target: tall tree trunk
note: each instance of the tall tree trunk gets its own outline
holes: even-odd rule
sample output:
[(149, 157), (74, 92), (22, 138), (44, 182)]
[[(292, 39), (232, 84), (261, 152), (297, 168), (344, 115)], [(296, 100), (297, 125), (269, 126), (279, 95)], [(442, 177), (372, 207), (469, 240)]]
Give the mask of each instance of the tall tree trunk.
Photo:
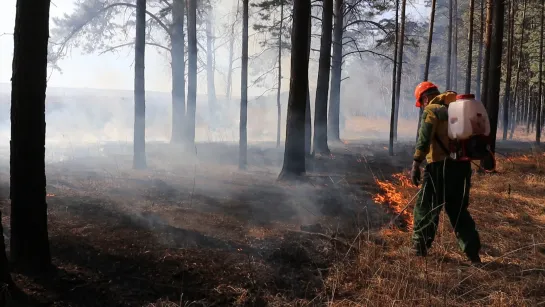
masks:
[[(494, 23), (492, 36), (493, 38), (491, 44), (487, 47), (491, 48), (489, 64), (488, 79), (489, 84), (487, 92), (487, 112), (490, 118), (490, 123), (491, 129), (490, 133), (491, 143), (491, 151), (495, 153), (496, 141), (496, 136), (498, 125), (499, 104), (501, 83), (501, 71), (502, 51), (504, 28), (504, 1), (498, 1), (494, 3), (493, 22)], [(483, 159), (481, 162), (481, 166), (485, 169), (489, 170), (493, 168), (493, 161), (490, 159)]]
[(470, 13), (469, 20), (468, 42), (467, 61), (466, 72), (465, 93), (471, 93), (471, 83), (472, 69), (473, 47), (473, 42), (474, 20), (474, 0), (470, 0), (469, 15)]
[(494, 0), (487, 0), (486, 28), (485, 37), (484, 67), (483, 68), (483, 80), (481, 90), (482, 99), (482, 103), (486, 106), (488, 105), (488, 96), (489, 78), (490, 64), (492, 36), (492, 26), (493, 8), (494, 8), (493, 4)]
[(504, 96), (503, 103), (503, 141), (507, 140), (507, 135), (509, 127), (509, 122), (510, 112), (515, 112), (514, 108), (510, 110), (509, 106), (511, 99), (511, 90), (512, 68), (512, 62), (514, 31), (514, 6), (513, 1), (508, 1), (508, 27), (507, 50), (506, 79)]
[(310, 0), (298, 0), (294, 1), (293, 12), (293, 23), (291, 39), (292, 48), (291, 59), (291, 79), (287, 113), (286, 136), (284, 158), (282, 171), (279, 176), (279, 180), (287, 180), (299, 177), (305, 173), (305, 119), (308, 77), (308, 43), (309, 29), (308, 25), (310, 18)]
[(400, 22), (400, 32), (398, 40), (399, 41), (398, 54), (397, 58), (398, 60), (397, 78), (396, 83), (396, 100), (395, 107), (394, 130), (394, 140), (397, 140), (397, 134), (399, 114), (401, 85), (402, 71), (404, 50), (405, 32), (406, 8), (406, 4), (407, 0), (402, 0)]
[(446, 76), (447, 79), (446, 82), (446, 89), (448, 90), (452, 90), (452, 85), (451, 81), (452, 77), (452, 47), (453, 25), (453, 0), (448, 0), (449, 2), (449, 7), (448, 11), (449, 15), (448, 22), (448, 29), (447, 52)]
[(10, 163), (11, 235), (10, 244), (11, 260), (15, 266), (29, 273), (42, 273), (48, 271), (51, 267), (51, 258), (48, 237), (46, 191), (45, 158), (45, 139), (46, 133), (45, 110), (46, 81), (47, 77), (47, 50), (49, 34), (49, 15), (50, 1), (17, 0), (16, 10), (12, 74)]
[(280, 22), (279, 26), (278, 49), (278, 79), (277, 84), (278, 82), (277, 89), (277, 137), (276, 146), (279, 147), (280, 145), (281, 123), (281, 94), (282, 72), (282, 42), (283, 30), (284, 8), (284, 0), (281, 0), (280, 5)]
[(171, 42), (172, 46), (171, 50), (172, 84), (172, 126), (171, 143), (176, 144), (180, 144), (184, 142), (185, 138), (185, 130), (186, 126), (185, 117), (186, 112), (185, 97), (185, 50), (184, 26), (185, 6), (185, 0), (174, 0), (172, 4), (172, 16), (173, 20), (172, 25)]
[(207, 91), (209, 112), (210, 118), (213, 123), (216, 119), (216, 115), (218, 114), (217, 104), (217, 100), (215, 86), (215, 79), (214, 48), (214, 44), (215, 36), (214, 38), (213, 19), (213, 10), (211, 4), (207, 8), (206, 24), (207, 46), (207, 62), (206, 66), (207, 72)]
[(249, 11), (248, 13), (249, 0), (243, 0), (243, 22), (242, 45), (242, 60), (241, 79), (241, 96), (239, 138), (239, 169), (246, 169), (247, 165), (247, 106), (248, 102), (247, 98), (248, 80), (248, 27)]
[[(312, 148), (312, 126), (311, 117), (310, 94), (310, 90), (309, 86), (308, 77), (307, 78), (307, 92), (305, 118), (305, 152), (307, 156), (310, 156)], [(308, 23), (309, 33), (308, 38), (307, 61), (310, 62), (311, 40), (311, 33), (312, 35), (311, 28), (312, 30), (311, 24), (311, 20), (309, 17)]]
[(238, 0), (236, 10), (235, 17), (231, 26), (231, 30), (229, 42), (229, 57), (227, 77), (226, 92), (226, 97), (228, 101), (231, 101), (232, 91), (232, 75), (233, 71), (234, 53), (235, 31), (236, 25), (238, 18), (240, 7), (240, 0)]
[(340, 95), (341, 83), (342, 61), (342, 48), (343, 26), (343, 6), (344, 8), (343, 0), (335, 0), (334, 16), (335, 20), (333, 32), (333, 51), (331, 75), (329, 106), (328, 117), (328, 139), (331, 141), (340, 141), (340, 129), (339, 125), (340, 109)]
[(484, 8), (484, 4), (486, 0), (480, 0), (480, 29), (479, 46), (478, 59), (476, 77), (475, 91), (476, 95), (476, 99), (481, 100), (481, 80), (482, 76), (483, 56), (483, 46), (485, 23), (484, 12), (485, 14)]
[(453, 83), (453, 89), (458, 92), (458, 61), (457, 63), (458, 57), (458, 24), (459, 20), (458, 13), (458, 1), (454, 0), (453, 5), (454, 24), (453, 39), (453, 61), (452, 65)]
[(146, 168), (145, 139), (145, 48), (146, 4), (146, 0), (137, 0), (135, 51), (135, 64), (134, 87), (134, 101), (135, 105), (134, 112), (134, 126), (133, 157), (133, 169), (142, 169)]
[[(433, 33), (435, 17), (436, 5), (436, 0), (432, 0), (430, 12), (430, 19), (428, 35), (428, 41), (426, 55), (425, 68), (424, 72), (423, 81), (428, 81), (431, 55), (431, 49), (433, 41)], [(419, 113), (417, 130), (416, 135), (416, 141), (418, 141), (419, 131), (421, 124), (422, 115), (423, 111), (423, 108), (420, 108)], [(473, 1), (475, 0), (470, 0)]]
[(189, 145), (194, 144), (195, 140), (196, 107), (197, 91), (197, 32), (196, 28), (197, 16), (197, 0), (189, 0), (188, 5), (188, 95), (187, 100), (188, 100), (186, 116), (187, 128), (187, 142)]
[(541, 1), (541, 12), (540, 35), (540, 44), (539, 67), (539, 78), (537, 103), (536, 120), (536, 142), (539, 146), (541, 135), (542, 125), (541, 120), (542, 122), (542, 115), (541, 108), (542, 110), (543, 90), (543, 61), (544, 43), (544, 39), (545, 3)]
[(316, 92), (315, 103), (314, 136), (314, 154), (328, 155), (330, 152), (327, 141), (327, 102), (329, 87), (331, 56), (331, 52), (333, 17), (333, 0), (323, 0), (322, 21), (322, 30), (320, 46), (319, 67)]
[(398, 58), (399, 28), (399, 8), (400, 0), (396, 0), (395, 23), (395, 34), (394, 53), (393, 57), (394, 59), (393, 63), (392, 84), (391, 110), (390, 124), (389, 145), (389, 155), (392, 156), (394, 155), (394, 135), (395, 123), (394, 125), (395, 120), (396, 92), (396, 86)]
[[(519, 100), (519, 94), (518, 94), (520, 82), (520, 74), (522, 65), (521, 64), (523, 60), (523, 51), (525, 32), (525, 25), (527, 0), (524, 0), (523, 3), (522, 21), (521, 30), (521, 36), (519, 46), (519, 52), (518, 59), (516, 76), (515, 81), (515, 85), (513, 101), (513, 106), (516, 102), (518, 105), (522, 104), (517, 102)], [(517, 124), (516, 120), (512, 120), (510, 134), (509, 138), (512, 139), (514, 132), (516, 128)], [(523, 113), (522, 111), (518, 113)]]

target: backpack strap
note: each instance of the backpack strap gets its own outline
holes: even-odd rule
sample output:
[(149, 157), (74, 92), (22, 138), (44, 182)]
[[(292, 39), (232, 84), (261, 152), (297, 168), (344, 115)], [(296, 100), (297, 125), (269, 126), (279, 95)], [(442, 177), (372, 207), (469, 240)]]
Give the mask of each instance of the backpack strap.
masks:
[(435, 139), (436, 141), (447, 156), (450, 156), (451, 153), (450, 152), (444, 144), (439, 138), (436, 134), (435, 136)]

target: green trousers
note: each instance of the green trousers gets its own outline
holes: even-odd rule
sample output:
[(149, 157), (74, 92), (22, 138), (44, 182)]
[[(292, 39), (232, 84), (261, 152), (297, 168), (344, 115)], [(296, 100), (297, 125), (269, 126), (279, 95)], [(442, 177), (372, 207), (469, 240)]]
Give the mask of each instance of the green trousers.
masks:
[(435, 237), (439, 221), (439, 215), (443, 207), (444, 207), (451, 224), (453, 226), (460, 247), (465, 254), (470, 257), (478, 254), (481, 247), (479, 235), (477, 231), (475, 223), (468, 210), (471, 174), (472, 171), (470, 162), (461, 162), (448, 159), (444, 161), (431, 163), (427, 165), (423, 176), (422, 189), (418, 197), (414, 212), (414, 223), (413, 242), (420, 244), (424, 244), (429, 249)]

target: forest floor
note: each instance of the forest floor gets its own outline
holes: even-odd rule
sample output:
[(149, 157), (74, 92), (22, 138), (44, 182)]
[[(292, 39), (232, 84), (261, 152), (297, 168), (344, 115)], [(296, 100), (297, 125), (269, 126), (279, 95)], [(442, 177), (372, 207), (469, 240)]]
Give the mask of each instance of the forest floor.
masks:
[[(476, 267), (470, 265), (459, 251), (450, 224), (442, 223), (431, 253), (427, 258), (416, 258), (409, 249), (412, 206), (392, 221), (418, 191), (408, 183), (406, 176), (411, 163), (412, 146), (398, 145), (395, 158), (389, 157), (384, 142), (350, 142), (334, 147), (332, 157), (318, 157), (309, 162), (308, 181), (295, 186), (276, 182), (284, 152), (267, 144), (251, 146), (248, 156), (249, 170), (238, 171), (237, 145), (201, 144), (183, 153), (166, 145), (148, 144), (148, 170), (131, 170), (131, 148), (113, 145), (99, 146), (86, 154), (72, 150), (72, 157), (51, 152), (46, 168), (51, 252), (56, 270), (48, 277), (33, 278), (14, 273), (15, 282), (30, 298), (20, 306), (245, 306), (388, 305), (545, 305), (545, 154), (527, 143), (502, 143), (499, 151), (511, 157), (499, 159), (498, 174), (474, 175), (470, 209), (478, 225), (483, 243), (483, 265)], [(9, 238), (8, 171), (3, 165), (0, 194), (5, 236)]]

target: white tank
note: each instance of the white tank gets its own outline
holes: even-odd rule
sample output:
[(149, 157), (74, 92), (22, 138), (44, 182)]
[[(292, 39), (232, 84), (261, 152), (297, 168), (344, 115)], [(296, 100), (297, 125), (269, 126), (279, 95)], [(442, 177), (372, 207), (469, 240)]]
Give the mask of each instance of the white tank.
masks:
[(448, 134), (451, 139), (464, 140), (474, 135), (483, 135), (488, 136), (490, 133), (490, 124), (487, 112), (485, 106), (480, 101), (476, 100), (474, 94), (468, 94), (464, 95), (456, 95), (456, 101), (449, 104), (448, 109), (449, 122), (448, 123)]

